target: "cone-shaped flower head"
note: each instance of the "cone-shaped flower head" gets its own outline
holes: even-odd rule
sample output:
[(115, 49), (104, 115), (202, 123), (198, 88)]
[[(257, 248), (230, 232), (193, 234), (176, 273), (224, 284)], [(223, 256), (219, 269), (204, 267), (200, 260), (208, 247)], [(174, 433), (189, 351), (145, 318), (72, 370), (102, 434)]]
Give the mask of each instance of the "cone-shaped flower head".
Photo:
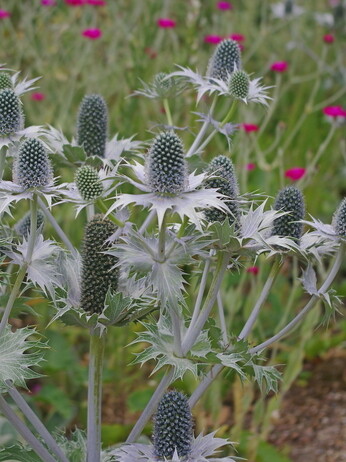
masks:
[[(29, 236), (31, 227), (31, 215), (29, 211), (18, 223), (15, 228), (17, 234), (26, 238)], [(38, 209), (37, 216), (37, 229), (39, 229), (44, 223), (45, 217), (42, 211)]]
[(13, 89), (13, 84), (11, 78), (9, 74), (5, 72), (0, 72), (0, 90), (9, 89)]
[(75, 180), (77, 188), (83, 199), (87, 201), (92, 200), (100, 196), (103, 191), (103, 187), (102, 183), (99, 178), (97, 170), (94, 167), (87, 165), (78, 168), (75, 175)]
[(154, 78), (153, 85), (158, 95), (163, 98), (171, 96), (176, 85), (175, 79), (172, 77), (167, 78), (168, 74), (161, 72), (157, 74), (156, 74)]
[(13, 176), (14, 182), (26, 189), (47, 186), (52, 180), (52, 171), (50, 162), (45, 147), (42, 142), (34, 138), (30, 138), (23, 142), (20, 146), (16, 161), (14, 164)]
[(193, 435), (193, 429), (191, 411), (186, 396), (178, 391), (172, 391), (165, 394), (159, 403), (155, 419), (153, 436), (154, 452), (158, 460), (170, 460), (176, 450), (179, 457), (182, 458), (186, 457), (190, 454)]
[(299, 220), (303, 220), (305, 215), (305, 208), (303, 195), (300, 190), (293, 186), (289, 186), (279, 191), (274, 204), (274, 209), (278, 211), (288, 212), (289, 213), (274, 220), (272, 234), (282, 237), (289, 237), (299, 242), (303, 229), (303, 224), (298, 222)]
[(335, 214), (334, 221), (335, 230), (338, 235), (345, 238), (346, 236), (346, 198), (344, 198), (340, 205)]
[(164, 195), (176, 195), (183, 191), (186, 184), (186, 168), (184, 158), (183, 144), (180, 138), (174, 132), (170, 131), (160, 133), (155, 139), (149, 151), (146, 167), (146, 171), (148, 184), (152, 191)]
[(285, 3), (284, 7), (286, 16), (287, 15), (289, 15), (293, 12), (294, 4), (294, 0), (286, 0)]
[(237, 99), (246, 99), (249, 93), (250, 81), (249, 77), (247, 73), (241, 70), (235, 70), (231, 75), (229, 81), (229, 89), (231, 96)]
[(12, 89), (5, 89), (0, 91), (0, 136), (7, 136), (12, 134), (22, 129), (23, 121), (23, 117), (20, 100)]
[(104, 254), (110, 246), (106, 241), (115, 231), (116, 227), (110, 220), (105, 218), (101, 215), (96, 215), (86, 226), (83, 247), (82, 260), (81, 297), (81, 308), (90, 313), (96, 312), (101, 313), (104, 308), (105, 297), (108, 290), (116, 291), (118, 284), (118, 269), (112, 269), (118, 260), (117, 257)]
[(219, 43), (214, 52), (210, 60), (207, 73), (209, 77), (215, 78), (223, 80), (227, 82), (229, 74), (230, 74), (236, 69), (241, 69), (241, 53), (239, 45), (237, 42), (231, 39), (226, 39)]
[(104, 157), (105, 153), (107, 137), (108, 115), (107, 107), (105, 102), (101, 95), (91, 94), (93, 95), (86, 95), (83, 99), (79, 109), (77, 133), (77, 141), (78, 145), (83, 146), (85, 151), (88, 156), (95, 156)]
[(240, 214), (238, 205), (235, 201), (239, 193), (237, 181), (233, 164), (231, 160), (225, 156), (221, 155), (214, 158), (209, 165), (207, 171), (214, 178), (209, 178), (206, 182), (206, 188), (214, 188), (218, 189), (220, 193), (232, 199), (231, 201), (225, 200), (226, 204), (230, 210), (232, 214), (227, 214), (215, 208), (205, 210), (205, 217), (209, 222), (213, 222), (217, 221), (222, 222), (228, 217), (231, 224), (238, 221), (239, 215)]

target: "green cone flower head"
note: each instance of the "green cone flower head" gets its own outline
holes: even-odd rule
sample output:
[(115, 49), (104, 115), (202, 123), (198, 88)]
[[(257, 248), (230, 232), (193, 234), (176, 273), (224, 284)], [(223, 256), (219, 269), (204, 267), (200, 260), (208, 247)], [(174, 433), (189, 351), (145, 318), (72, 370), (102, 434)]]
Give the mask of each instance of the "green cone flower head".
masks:
[(165, 394), (159, 403), (155, 419), (153, 436), (154, 452), (158, 460), (170, 460), (176, 450), (180, 458), (186, 457), (190, 454), (193, 434), (193, 429), (191, 411), (186, 396), (178, 391), (172, 391)]
[(164, 195), (176, 195), (183, 191), (186, 185), (186, 168), (184, 158), (183, 144), (180, 138), (174, 132), (170, 131), (160, 133), (155, 139), (149, 151), (146, 167), (147, 179), (148, 184), (152, 191)]
[(293, 186), (289, 186), (279, 191), (273, 208), (278, 211), (289, 212), (289, 213), (274, 220), (274, 224), (272, 232), (272, 235), (276, 235), (282, 237), (289, 237), (299, 242), (303, 229), (303, 224), (296, 222), (304, 219), (305, 211), (304, 199), (300, 190)]
[(77, 188), (83, 199), (87, 201), (95, 199), (101, 195), (103, 191), (103, 187), (102, 183), (99, 178), (98, 172), (94, 167), (87, 165), (78, 168), (75, 175), (75, 180)]
[(78, 118), (77, 137), (77, 141), (78, 145), (83, 146), (87, 156), (95, 156), (104, 157), (105, 153), (107, 138), (108, 116), (107, 106), (102, 96), (95, 94), (91, 94), (84, 97), (80, 106)]
[(81, 308), (90, 313), (101, 313), (104, 308), (105, 297), (109, 288), (115, 292), (118, 286), (118, 269), (112, 269), (117, 262), (119, 258), (101, 253), (107, 250), (109, 246), (106, 241), (116, 230), (116, 226), (109, 220), (100, 215), (96, 215), (86, 226), (82, 255), (81, 301)]
[[(29, 211), (18, 223), (15, 228), (17, 234), (25, 238), (29, 237), (31, 225), (31, 215)], [(44, 223), (45, 217), (42, 211), (38, 209), (37, 216), (37, 229), (39, 229)]]
[(21, 107), (21, 103), (19, 99), (12, 89), (5, 89), (0, 91), (0, 136), (7, 136), (12, 134), (22, 129), (23, 123), (23, 116)]
[(344, 198), (340, 205), (335, 214), (334, 221), (335, 230), (338, 235), (345, 238), (346, 236), (346, 198)]
[(218, 189), (220, 193), (232, 199), (232, 201), (225, 200), (226, 204), (230, 210), (232, 214), (227, 214), (215, 208), (205, 210), (205, 217), (210, 222), (216, 222), (214, 221), (223, 222), (228, 217), (231, 224), (238, 221), (240, 213), (238, 205), (234, 200), (236, 200), (239, 193), (238, 185), (233, 164), (231, 160), (225, 156), (221, 155), (214, 158), (210, 163), (207, 170), (208, 173), (214, 176), (214, 178), (209, 178), (206, 182), (206, 188), (214, 188)]
[(156, 74), (154, 78), (153, 85), (158, 95), (162, 98), (170, 97), (173, 93), (174, 95), (174, 90), (176, 86), (176, 82), (174, 78), (172, 77), (167, 78), (168, 74), (161, 72), (157, 74)]
[(231, 75), (229, 79), (229, 89), (231, 96), (237, 99), (246, 99), (248, 95), (249, 91), (250, 81), (249, 77), (247, 73), (241, 70), (235, 70)]
[(13, 89), (13, 84), (11, 78), (9, 74), (5, 72), (0, 72), (0, 90), (9, 89)]
[(52, 171), (50, 162), (45, 148), (42, 142), (36, 139), (32, 138), (23, 142), (20, 147), (14, 167), (13, 176), (14, 182), (26, 189), (43, 187), (48, 185), (52, 180)]
[(216, 48), (213, 55), (210, 60), (207, 73), (209, 77), (215, 78), (223, 80), (227, 82), (229, 75), (236, 69), (241, 69), (241, 53), (240, 48), (237, 42), (231, 39), (226, 39), (219, 43)]

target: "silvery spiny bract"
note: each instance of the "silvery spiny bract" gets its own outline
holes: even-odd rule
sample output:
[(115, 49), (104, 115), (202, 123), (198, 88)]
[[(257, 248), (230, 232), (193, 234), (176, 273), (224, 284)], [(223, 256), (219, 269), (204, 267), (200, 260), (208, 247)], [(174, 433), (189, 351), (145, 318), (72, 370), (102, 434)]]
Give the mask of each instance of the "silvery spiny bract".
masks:
[(231, 75), (229, 79), (229, 87), (230, 95), (235, 98), (240, 99), (246, 99), (249, 93), (250, 81), (249, 77), (247, 73), (241, 70), (235, 70)]
[(282, 237), (289, 237), (298, 241), (302, 234), (304, 224), (297, 222), (304, 219), (305, 211), (304, 199), (300, 190), (293, 186), (289, 186), (281, 190), (277, 195), (274, 206), (274, 209), (278, 211), (288, 212), (289, 213), (274, 220), (274, 224), (272, 234)]
[[(16, 232), (21, 236), (25, 238), (29, 237), (30, 232), (31, 222), (31, 215), (29, 211), (18, 223), (15, 227)], [(37, 216), (37, 229), (39, 229), (43, 224), (44, 223), (45, 217), (42, 211), (38, 209)]]
[(13, 85), (12, 80), (9, 74), (5, 72), (1, 72), (0, 75), (0, 90), (9, 89), (13, 89)]
[(41, 141), (31, 138), (22, 143), (19, 149), (13, 170), (13, 178), (14, 182), (26, 189), (46, 186), (52, 182), (52, 171), (50, 162), (45, 147)]
[(180, 392), (176, 391), (172, 391), (165, 394), (159, 403), (154, 423), (153, 441), (155, 454), (158, 460), (163, 460), (172, 458), (176, 450), (178, 456), (182, 458), (190, 454), (193, 434), (191, 411), (186, 396)]
[(150, 149), (146, 165), (146, 171), (148, 179), (148, 184), (153, 192), (165, 195), (176, 195), (183, 191), (186, 184), (186, 168), (184, 158), (184, 154), (182, 141), (173, 131), (160, 133), (155, 139)]
[(102, 183), (99, 178), (98, 172), (94, 167), (87, 165), (81, 167), (76, 171), (75, 178), (76, 185), (81, 196), (84, 200), (88, 201), (96, 198), (100, 196), (103, 191), (103, 187)]
[(22, 129), (23, 123), (23, 117), (20, 100), (12, 89), (8, 88), (0, 91), (0, 136), (6, 136), (16, 132)]
[(108, 124), (108, 112), (106, 104), (102, 96), (95, 94), (91, 94), (84, 97), (81, 103), (78, 116), (77, 137), (77, 141), (78, 145), (83, 146), (87, 156), (95, 156), (104, 157), (106, 148)]
[(107, 250), (109, 246), (106, 241), (116, 230), (116, 226), (109, 220), (100, 215), (96, 215), (86, 226), (82, 255), (81, 299), (81, 308), (87, 312), (94, 313), (94, 312), (101, 313), (104, 308), (104, 303), (107, 292), (110, 288), (114, 293), (117, 289), (118, 283), (118, 269), (112, 269), (119, 259), (113, 256), (102, 253)]
[(161, 72), (157, 74), (156, 74), (153, 81), (153, 86), (155, 89), (158, 95), (159, 96), (163, 98), (171, 96), (172, 92), (174, 93), (174, 88), (176, 85), (175, 79), (172, 77), (168, 77), (168, 74)]
[(336, 234), (342, 237), (346, 237), (346, 198), (343, 199), (343, 200), (336, 211), (334, 219), (335, 227)]
[[(238, 186), (233, 164), (231, 160), (225, 156), (221, 155), (214, 158), (210, 163), (206, 172), (214, 176), (206, 181), (206, 188), (217, 188), (220, 193), (234, 200), (236, 200), (239, 193)], [(227, 216), (232, 224), (239, 216), (239, 208), (237, 203), (233, 201), (229, 201), (225, 200), (225, 203), (231, 211), (231, 214), (227, 214), (218, 209), (212, 208), (204, 211), (206, 219), (210, 222), (218, 221), (223, 222)]]
[(216, 48), (213, 55), (210, 60), (207, 73), (209, 77), (210, 77), (227, 81), (230, 74), (236, 69), (241, 69), (241, 53), (240, 48), (237, 42), (231, 39), (226, 39), (221, 42)]

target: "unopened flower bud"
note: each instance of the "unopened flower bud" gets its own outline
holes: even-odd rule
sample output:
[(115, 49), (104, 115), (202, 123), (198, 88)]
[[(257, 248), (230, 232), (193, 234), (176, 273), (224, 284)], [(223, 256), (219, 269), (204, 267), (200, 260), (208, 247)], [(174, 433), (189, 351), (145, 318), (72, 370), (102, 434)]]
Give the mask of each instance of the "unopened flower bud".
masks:
[(95, 94), (90, 95), (86, 95), (83, 99), (79, 109), (77, 133), (77, 141), (78, 145), (83, 146), (87, 156), (95, 156), (104, 157), (105, 155), (107, 136), (108, 116), (108, 112), (106, 104), (102, 96)]
[(272, 234), (282, 237), (289, 237), (299, 242), (303, 229), (303, 224), (298, 222), (304, 219), (305, 211), (304, 199), (300, 190), (293, 186), (289, 186), (279, 191), (273, 208), (278, 211), (287, 212), (289, 213), (275, 219)]
[(338, 235), (344, 238), (346, 237), (346, 198), (344, 198), (338, 208), (335, 214), (334, 221), (335, 230)]
[(241, 70), (235, 70), (231, 75), (229, 81), (229, 89), (231, 96), (237, 99), (244, 99), (248, 96), (250, 83), (249, 77), (247, 73)]
[(13, 176), (14, 182), (26, 189), (33, 188), (38, 188), (46, 186), (52, 181), (52, 171), (50, 162), (45, 147), (41, 141), (31, 138), (23, 142), (20, 147), (14, 166)]
[(9, 89), (13, 89), (13, 84), (11, 78), (9, 74), (5, 72), (1, 72), (0, 75), (0, 90)]
[[(18, 223), (15, 227), (17, 234), (25, 238), (29, 236), (31, 228), (31, 214), (29, 211)], [(39, 229), (44, 223), (45, 217), (42, 211), (38, 209), (37, 216), (37, 229)]]
[(23, 116), (21, 107), (21, 103), (19, 99), (12, 89), (5, 89), (0, 91), (0, 136), (7, 136), (12, 134), (22, 129), (23, 127)]
[(103, 187), (102, 183), (99, 178), (98, 172), (94, 167), (87, 165), (78, 168), (75, 175), (75, 181), (79, 192), (83, 199), (87, 201), (95, 199), (101, 195), (103, 191)]
[(208, 76), (214, 78), (221, 79), (227, 82), (229, 75), (236, 69), (241, 69), (241, 53), (239, 45), (237, 42), (231, 39), (226, 39), (219, 43), (216, 48), (210, 60), (207, 73)]

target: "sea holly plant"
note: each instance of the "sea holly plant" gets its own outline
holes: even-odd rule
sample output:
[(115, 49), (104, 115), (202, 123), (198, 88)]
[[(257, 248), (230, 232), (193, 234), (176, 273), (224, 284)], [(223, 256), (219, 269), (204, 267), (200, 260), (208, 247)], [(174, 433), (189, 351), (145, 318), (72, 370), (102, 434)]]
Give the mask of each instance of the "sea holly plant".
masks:
[[(337, 305), (338, 297), (330, 290), (344, 257), (346, 228), (345, 199), (339, 206), (330, 225), (313, 218), (307, 221), (303, 192), (292, 185), (279, 191), (274, 202), (267, 194), (252, 194), (239, 188), (232, 152), (216, 152), (208, 163), (203, 155), (211, 140), (228, 125), (235, 128), (237, 104), (257, 103), (267, 106), (270, 97), (258, 78), (252, 80), (242, 67), (241, 50), (235, 41), (227, 39), (217, 46), (204, 75), (183, 68), (170, 74), (159, 74), (135, 94), (163, 100), (169, 127), (143, 141), (108, 139), (108, 108), (100, 94), (85, 95), (77, 116), (76, 139), (70, 141), (57, 129), (49, 127), (18, 143), (23, 120), (16, 84), (7, 74), (0, 74), (0, 128), (13, 157), (12, 180), (0, 181), (0, 272), (1, 276), (0, 367), (0, 410), (21, 436), (23, 443), (0, 449), (0, 460), (26, 460), (52, 462), (99, 461), (138, 462), (180, 462), (235, 461), (224, 452), (233, 448), (229, 441), (215, 436), (216, 430), (208, 435), (195, 434), (192, 409), (222, 370), (230, 371), (244, 381), (253, 380), (263, 392), (277, 392), (281, 373), (266, 361), (266, 349), (290, 333), (319, 300), (326, 302), (330, 314)], [(50, 300), (52, 307), (49, 325), (59, 320), (67, 330), (73, 325), (85, 329), (90, 343), (86, 429), (78, 429), (68, 438), (62, 428), (51, 434), (20, 393), (30, 379), (38, 376), (45, 349), (49, 347), (36, 328), (28, 327), (16, 328), (10, 323), (18, 309), (18, 301), (30, 292)], [(128, 348), (137, 348), (133, 364), (146, 364), (153, 376), (162, 369), (162, 379), (124, 443), (115, 448), (101, 448), (102, 376), (105, 359), (105, 346), (111, 330), (136, 324), (136, 336)], [(252, 333), (282, 267), (292, 256), (300, 262), (305, 305), (286, 323), (261, 342), (253, 341)], [(241, 330), (228, 323), (226, 313), (232, 310), (232, 300), (222, 303), (223, 283), (228, 274), (242, 271), (262, 255), (267, 258), (270, 271)], [(197, 92), (196, 103), (204, 95), (215, 95), (208, 113), (202, 117), (202, 127), (188, 148), (173, 127), (169, 99), (189, 90), (189, 82)], [(76, 248), (54, 214), (62, 204), (77, 204), (77, 211), (85, 220), (83, 244)], [(199, 382), (190, 397), (169, 388), (183, 380), (189, 373)], [(155, 415), (151, 443), (137, 442), (151, 415)], [(228, 104), (227, 113), (221, 121), (213, 120), (219, 98)], [(58, 171), (60, 165), (73, 169), (74, 182), (63, 183), (64, 170)], [(49, 222), (58, 236), (56, 240), (45, 238), (45, 222)], [(26, 216), (18, 206), (19, 200), (27, 203), (31, 211)], [(233, 128), (227, 131), (228, 138), (236, 136)], [(324, 267), (327, 261), (331, 262), (327, 272)], [(10, 155), (2, 158), (10, 164)]]

